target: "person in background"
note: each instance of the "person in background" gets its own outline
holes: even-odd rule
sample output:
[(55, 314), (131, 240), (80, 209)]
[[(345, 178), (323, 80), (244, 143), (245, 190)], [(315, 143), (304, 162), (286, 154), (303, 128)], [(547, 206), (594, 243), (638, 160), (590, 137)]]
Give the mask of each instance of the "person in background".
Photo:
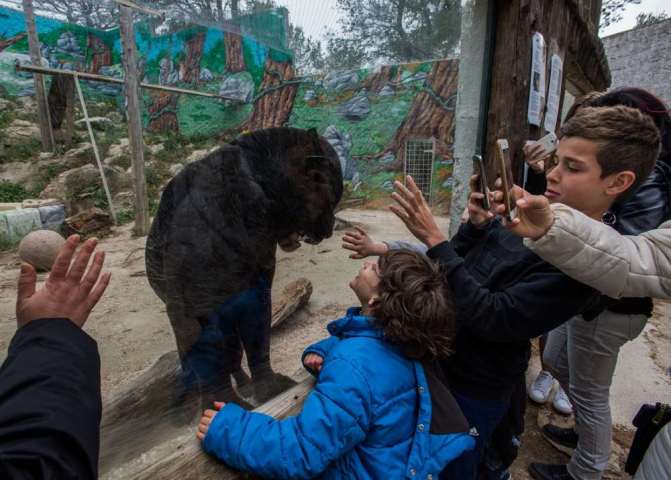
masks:
[(110, 281), (110, 273), (101, 274), (104, 258), (104, 252), (96, 252), (88, 271), (87, 266), (97, 244), (95, 238), (86, 241), (72, 262), (80, 238), (76, 235), (68, 238), (55, 261), (54, 266), (43, 287), (36, 289), (37, 276), (34, 267), (25, 263), (21, 265), (16, 308), (17, 331), (10, 344), (7, 357), (0, 369), (0, 479), (96, 479), (98, 475), (99, 431), (101, 414), (100, 363), (96, 342), (81, 329), (90, 313), (102, 296)]

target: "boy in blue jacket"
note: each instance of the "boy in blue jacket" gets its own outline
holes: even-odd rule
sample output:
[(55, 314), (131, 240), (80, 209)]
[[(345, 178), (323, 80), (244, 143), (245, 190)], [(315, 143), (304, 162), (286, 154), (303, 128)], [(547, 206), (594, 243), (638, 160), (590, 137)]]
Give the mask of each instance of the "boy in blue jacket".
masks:
[(270, 478), (378, 479), (383, 478), (436, 478), (447, 463), (475, 445), (467, 423), (448, 389), (440, 369), (434, 366), (436, 359), (448, 354), (455, 329), (454, 315), (448, 290), (437, 267), (421, 254), (398, 249), (380, 257), (378, 263), (366, 262), (350, 285), (361, 303), (360, 308), (350, 308), (345, 316), (327, 325), (331, 337), (308, 348), (303, 355), (304, 365), (318, 378), (314, 391), (307, 397), (301, 414), (279, 421), (266, 415), (247, 411), (234, 404), (215, 403), (216, 410), (205, 410), (196, 433), (207, 452), (216, 456), (232, 467)]

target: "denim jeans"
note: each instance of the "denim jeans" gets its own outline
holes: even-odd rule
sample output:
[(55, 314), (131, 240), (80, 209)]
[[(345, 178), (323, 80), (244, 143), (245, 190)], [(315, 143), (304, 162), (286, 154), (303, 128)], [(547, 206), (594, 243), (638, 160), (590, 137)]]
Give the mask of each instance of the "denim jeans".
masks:
[(574, 478), (584, 480), (600, 480), (606, 467), (610, 452), (612, 432), (612, 420), (609, 402), (609, 392), (620, 349), (625, 343), (636, 338), (644, 328), (648, 317), (644, 315), (632, 315), (616, 313), (607, 310), (588, 323), (580, 317), (575, 317), (570, 321), (551, 331), (545, 348), (544, 359), (547, 368), (560, 383), (569, 396), (574, 408), (576, 420), (576, 430), (579, 436), (579, 441), (568, 466), (568, 471)]
[(440, 480), (476, 480), (479, 464), (482, 460), (483, 451), (497, 426), (509, 408), (509, 401), (484, 400), (472, 398), (454, 391), (452, 393), (471, 427), (477, 430), (476, 444), (474, 449), (464, 453), (448, 465), (440, 475)]

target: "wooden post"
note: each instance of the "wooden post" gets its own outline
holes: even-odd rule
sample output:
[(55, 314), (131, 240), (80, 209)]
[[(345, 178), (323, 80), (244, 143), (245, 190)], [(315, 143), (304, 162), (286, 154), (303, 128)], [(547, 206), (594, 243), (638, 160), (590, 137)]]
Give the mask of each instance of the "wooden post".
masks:
[(134, 233), (139, 236), (147, 235), (149, 227), (148, 205), (144, 165), (144, 150), (139, 100), (139, 89), (137, 67), (137, 52), (132, 21), (132, 13), (129, 7), (120, 4), (120, 29), (123, 55), (122, 55), (125, 74), (125, 94), (127, 105), (127, 109), (129, 136), (129, 143), (134, 181), (135, 207), (135, 220)]
[(75, 74), (74, 79), (75, 85), (79, 96), (85, 121), (89, 134), (97, 164), (101, 175), (102, 181), (112, 218), (115, 225), (117, 224), (117, 220), (110, 191), (104, 171), (104, 169), (99, 152), (93, 131), (90, 122), (85, 102), (78, 77)]
[[(41, 135), (42, 147), (44, 151), (53, 151), (54, 147), (53, 142), (53, 136), (50, 130), (50, 120), (47, 106), (45, 89), (42, 75), (34, 74), (34, 83), (35, 87), (39, 126)], [(39, 43), (35, 25), (35, 20), (32, 0), (22, 0), (23, 8), (27, 31), (30, 55), (32, 64), (41, 66), (41, 57)]]

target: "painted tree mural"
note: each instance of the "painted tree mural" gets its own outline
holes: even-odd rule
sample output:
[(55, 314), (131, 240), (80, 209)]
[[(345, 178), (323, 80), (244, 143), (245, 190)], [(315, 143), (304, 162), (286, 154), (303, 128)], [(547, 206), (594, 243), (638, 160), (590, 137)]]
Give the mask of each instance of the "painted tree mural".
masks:
[(263, 80), (260, 87), (261, 95), (254, 104), (254, 109), (250, 118), (246, 124), (246, 128), (250, 130), (282, 126), (286, 124), (292, 109), (298, 85), (295, 81), (295, 71), (290, 59), (283, 61), (274, 60), (269, 54), (265, 64)]

